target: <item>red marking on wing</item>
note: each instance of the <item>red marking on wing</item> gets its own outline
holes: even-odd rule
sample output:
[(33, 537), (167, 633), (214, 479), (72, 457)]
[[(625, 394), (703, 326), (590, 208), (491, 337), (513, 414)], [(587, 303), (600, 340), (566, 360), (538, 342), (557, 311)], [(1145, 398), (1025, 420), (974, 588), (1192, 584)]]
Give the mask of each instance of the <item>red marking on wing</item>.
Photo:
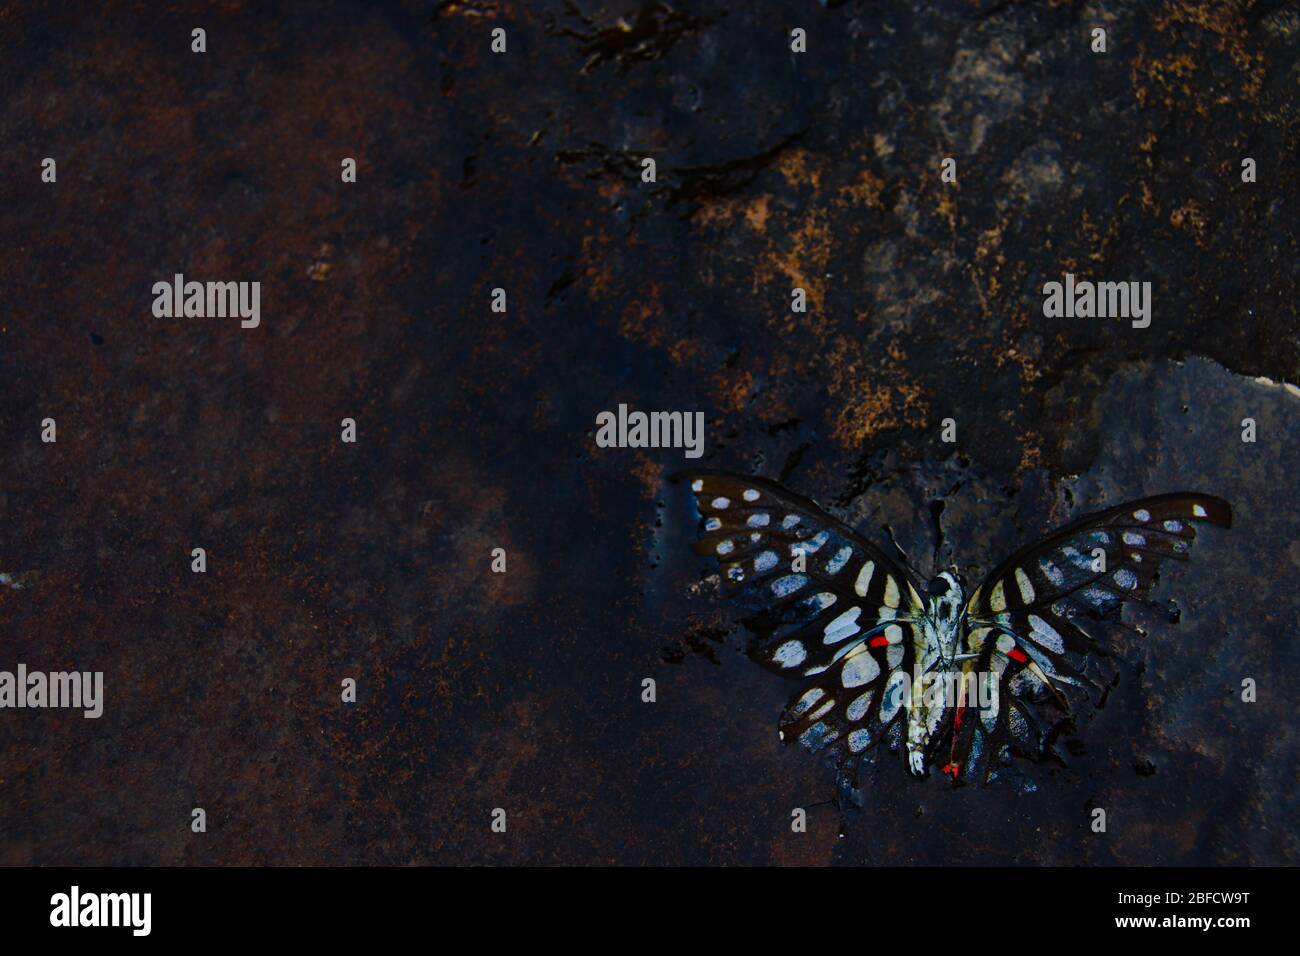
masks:
[(1007, 652), (1007, 656), (1019, 663), (1026, 663), (1028, 659), (1026, 655), (1018, 649), (1014, 648)]
[(868, 643), (870, 647), (879, 647), (888, 645), (889, 641), (887, 637), (880, 635), (870, 639)]

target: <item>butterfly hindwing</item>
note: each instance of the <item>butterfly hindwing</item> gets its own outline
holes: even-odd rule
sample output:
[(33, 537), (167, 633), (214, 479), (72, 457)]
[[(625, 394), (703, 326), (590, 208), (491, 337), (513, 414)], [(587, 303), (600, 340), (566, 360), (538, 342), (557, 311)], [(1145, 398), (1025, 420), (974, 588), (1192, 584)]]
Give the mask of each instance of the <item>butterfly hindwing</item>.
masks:
[(827, 750), (838, 756), (856, 756), (873, 747), (906, 712), (905, 697), (910, 691), (909, 684), (914, 646), (911, 623), (890, 623), (880, 634), (854, 645), (792, 699), (782, 716), (779, 726), (782, 740), (796, 739), (811, 751)]

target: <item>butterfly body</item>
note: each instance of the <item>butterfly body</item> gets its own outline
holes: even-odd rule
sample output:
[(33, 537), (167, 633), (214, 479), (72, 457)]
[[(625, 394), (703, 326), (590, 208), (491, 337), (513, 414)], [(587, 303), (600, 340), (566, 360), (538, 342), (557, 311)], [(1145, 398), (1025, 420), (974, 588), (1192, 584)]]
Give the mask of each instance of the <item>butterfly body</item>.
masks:
[(882, 743), (904, 753), (908, 770), (923, 777), (935, 763), (955, 780), (988, 782), (1013, 753), (1040, 752), (1049, 730), (1037, 708), (1057, 703), (1069, 711), (1064, 689), (1096, 687), (1087, 670), (1100, 645), (1089, 621), (1117, 621), (1122, 602), (1146, 603), (1160, 561), (1185, 561), (1197, 521), (1230, 527), (1231, 507), (1219, 498), (1198, 494), (1172, 494), (1143, 499), (1087, 516), (1010, 556), (968, 594), (958, 576), (944, 571), (923, 587), (915, 573), (811, 502), (763, 479), (709, 471), (688, 474), (702, 520), (696, 551), (718, 558), (723, 589), (744, 596), (757, 611), (744, 622), (756, 636), (749, 655), (768, 669), (805, 682), (780, 719), (780, 738), (799, 741), (810, 750), (830, 752), (842, 771)]
[[(946, 691), (955, 683), (953, 678), (960, 673), (959, 661), (964, 613), (962, 588), (955, 575), (945, 572), (932, 581), (915, 629), (915, 674), (902, 704), (907, 712), (906, 744), (909, 768), (916, 775), (925, 776), (930, 744), (944, 723), (953, 696)], [(929, 687), (939, 687), (939, 693), (927, 693)]]

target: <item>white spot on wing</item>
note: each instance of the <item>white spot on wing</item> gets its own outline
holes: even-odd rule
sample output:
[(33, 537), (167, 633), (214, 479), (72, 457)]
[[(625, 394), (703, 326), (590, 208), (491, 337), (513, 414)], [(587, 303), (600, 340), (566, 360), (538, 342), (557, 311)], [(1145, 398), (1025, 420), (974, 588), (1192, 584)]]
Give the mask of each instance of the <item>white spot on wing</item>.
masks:
[(1200, 517), (1202, 518), (1207, 517), (1207, 513), (1204, 507), (1199, 504), (1194, 504), (1192, 509), (1194, 517)]
[(704, 527), (706, 531), (711, 531), (716, 530), (721, 527), (721, 521), (716, 517), (710, 517), (704, 521)]
[(804, 600), (804, 608), (810, 613), (815, 614), (834, 604), (838, 598), (834, 593), (828, 592), (819, 592)]
[(1150, 520), (1151, 514), (1145, 509), (1139, 509), (1133, 512), (1133, 517), (1140, 522), (1146, 522)]
[(773, 551), (764, 551), (754, 559), (754, 570), (758, 572), (765, 572), (776, 566), (778, 562), (778, 555)]
[(851, 722), (856, 722), (862, 719), (866, 712), (873, 692), (869, 690), (856, 698), (851, 702), (846, 710), (846, 717)]
[(752, 528), (763, 527), (768, 525), (770, 517), (766, 512), (761, 512), (750, 515), (747, 521), (747, 525)]
[(782, 528), (788, 530), (796, 526), (800, 521), (800, 516), (793, 514), (787, 514), (782, 521)]
[(723, 510), (730, 506), (730, 500), (720, 495), (712, 500), (711, 504), (714, 509)]
[(885, 689), (882, 701), (881, 712), (881, 721), (886, 723), (893, 719), (903, 705), (906, 694), (906, 688), (908, 684), (908, 675), (899, 672), (892, 675)]
[(810, 539), (798, 543), (798, 546), (806, 553), (813, 553), (820, 549), (830, 537), (826, 531), (820, 531)]
[(1064, 641), (1061, 635), (1045, 621), (1038, 616), (1030, 615), (1028, 620), (1032, 629), (1032, 636), (1035, 641), (1044, 647), (1058, 654), (1064, 653)]
[(862, 567), (857, 577), (854, 587), (855, 593), (861, 597), (865, 597), (869, 588), (874, 570), (874, 561), (868, 560)]
[(886, 585), (883, 599), (883, 603), (888, 607), (895, 608), (899, 607), (900, 594), (898, 586), (892, 575), (886, 577)]
[(818, 722), (803, 733), (799, 738), (801, 743), (810, 750), (816, 750), (834, 741), (839, 735), (837, 731), (830, 731), (825, 722)]
[(1043, 573), (1051, 583), (1059, 587), (1064, 586), (1066, 578), (1064, 572), (1048, 559), (1044, 557), (1040, 558), (1039, 565)]
[(694, 479), (691, 485), (692, 491), (698, 493), (703, 489), (703, 483), (702, 479)]
[(824, 696), (824, 691), (820, 688), (814, 687), (805, 692), (790, 709), (790, 716), (796, 717), (807, 711), (811, 706)]
[(1024, 570), (1018, 566), (1014, 572), (1014, 574), (1021, 597), (1024, 604), (1029, 605), (1033, 603), (1035, 596), (1035, 592), (1031, 582)]
[(759, 492), (754, 489), (746, 489), (743, 493), (744, 500), (751, 502), (757, 500), (759, 496)]
[(1183, 525), (1181, 522), (1174, 520), (1167, 520), (1162, 523), (1165, 530), (1172, 532), (1181, 532), (1183, 529)]
[(734, 543), (729, 539), (725, 539), (718, 542), (716, 549), (717, 553), (721, 555), (729, 554), (734, 548)]
[(861, 613), (861, 608), (855, 606), (840, 614), (827, 625), (824, 631), (824, 644), (835, 644), (859, 632), (861, 628), (856, 622)]
[(1121, 568), (1115, 572), (1114, 577), (1115, 582), (1121, 587), (1127, 590), (1134, 590), (1137, 586), (1137, 577), (1131, 569), (1125, 568)]
[(989, 599), (990, 607), (993, 611), (997, 612), (1006, 611), (1006, 605), (1003, 582), (1000, 578), (995, 584), (991, 591)]
[(871, 739), (870, 732), (865, 729), (858, 729), (849, 734), (847, 741), (850, 751), (854, 753), (860, 753), (868, 747)]
[(852, 548), (849, 546), (842, 546), (826, 565), (826, 571), (830, 574), (837, 574), (847, 563), (852, 554)]
[(841, 672), (841, 683), (846, 688), (852, 688), (862, 686), (876, 679), (880, 673), (880, 668), (873, 656), (863, 648), (860, 652), (846, 658), (843, 664)]
[(805, 575), (793, 574), (781, 577), (771, 582), (772, 591), (778, 597), (785, 597), (797, 591), (808, 583), (808, 579)]
[(806, 650), (803, 644), (795, 639), (784, 643), (777, 648), (773, 655), (773, 661), (786, 668), (792, 668), (797, 666), (805, 660), (807, 656)]
[(1123, 542), (1130, 546), (1140, 547), (1146, 545), (1146, 540), (1144, 536), (1133, 532), (1123, 532), (1122, 537)]
[(828, 711), (832, 709), (835, 703), (834, 698), (827, 700), (817, 708), (817, 710), (810, 714), (808, 720), (817, 720), (824, 716)]

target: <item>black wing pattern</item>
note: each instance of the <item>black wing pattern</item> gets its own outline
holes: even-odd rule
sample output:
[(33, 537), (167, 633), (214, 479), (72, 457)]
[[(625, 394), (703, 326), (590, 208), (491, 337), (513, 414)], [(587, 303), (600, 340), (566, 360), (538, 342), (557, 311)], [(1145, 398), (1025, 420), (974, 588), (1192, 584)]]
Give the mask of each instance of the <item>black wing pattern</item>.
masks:
[(1089, 621), (1117, 620), (1126, 600), (1158, 608), (1147, 598), (1164, 560), (1186, 561), (1198, 521), (1231, 528), (1232, 512), (1228, 502), (1208, 494), (1174, 493), (1133, 501), (1084, 518), (1015, 553), (987, 576), (967, 600), (964, 638), (965, 672), (991, 675), (998, 691), (991, 704), (981, 700), (975, 711), (960, 705), (953, 711), (950, 761), (943, 769), (957, 779), (987, 781), (1008, 747), (1030, 754), (1039, 751), (1048, 728), (1031, 704), (1054, 695), (1061, 699), (1058, 685), (1096, 686), (1082, 673), (1085, 657), (1098, 649), (1097, 640), (1082, 626)]
[(748, 651), (753, 660), (784, 676), (813, 679), (788, 705), (779, 724), (783, 741), (798, 740), (812, 751), (828, 750), (841, 762), (872, 747), (900, 720), (913, 655), (912, 622), (923, 604), (911, 573), (815, 504), (763, 479), (710, 471), (694, 471), (676, 476), (690, 482), (701, 518), (696, 552), (718, 559), (723, 590), (748, 603), (755, 613), (743, 622), (756, 636)]

